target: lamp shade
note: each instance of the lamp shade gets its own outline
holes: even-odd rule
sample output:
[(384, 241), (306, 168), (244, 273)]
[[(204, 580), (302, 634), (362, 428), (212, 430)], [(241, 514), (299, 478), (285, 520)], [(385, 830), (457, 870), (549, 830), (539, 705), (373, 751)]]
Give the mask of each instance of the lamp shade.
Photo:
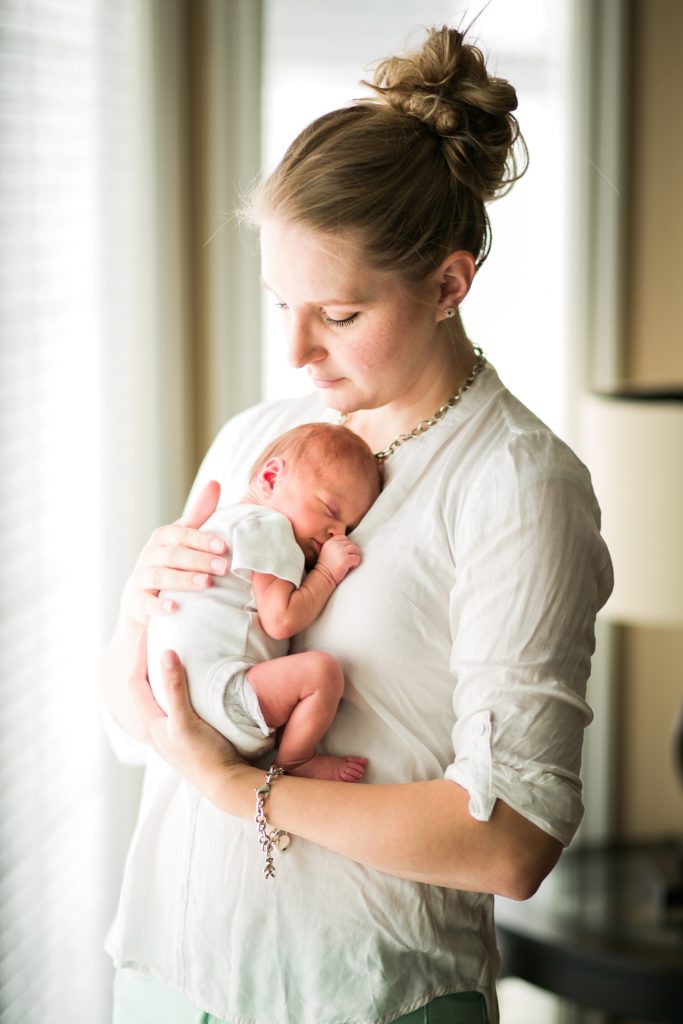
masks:
[(580, 444), (581, 454), (591, 473), (595, 492), (602, 511), (602, 532), (612, 556), (615, 578), (614, 592), (604, 608), (604, 617), (619, 622), (646, 625), (678, 626), (683, 624), (683, 392), (634, 391), (608, 395), (587, 394), (582, 402)]

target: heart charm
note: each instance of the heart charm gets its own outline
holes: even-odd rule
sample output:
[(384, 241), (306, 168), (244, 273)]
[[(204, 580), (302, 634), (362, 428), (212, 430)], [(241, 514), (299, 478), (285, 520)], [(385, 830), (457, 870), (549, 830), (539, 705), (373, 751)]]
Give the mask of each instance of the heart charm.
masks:
[(284, 851), (291, 844), (291, 835), (284, 830), (276, 829), (270, 835), (270, 840), (273, 845), (277, 847), (280, 851)]

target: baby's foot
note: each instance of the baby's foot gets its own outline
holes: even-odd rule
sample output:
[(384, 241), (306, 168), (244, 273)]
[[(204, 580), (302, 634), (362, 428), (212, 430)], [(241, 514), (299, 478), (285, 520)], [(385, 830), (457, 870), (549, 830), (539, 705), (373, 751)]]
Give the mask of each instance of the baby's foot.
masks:
[(358, 782), (363, 776), (368, 762), (366, 758), (351, 756), (340, 756), (326, 755), (315, 753), (311, 758), (294, 766), (281, 765), (290, 774), (297, 776), (333, 781), (341, 781), (353, 783)]

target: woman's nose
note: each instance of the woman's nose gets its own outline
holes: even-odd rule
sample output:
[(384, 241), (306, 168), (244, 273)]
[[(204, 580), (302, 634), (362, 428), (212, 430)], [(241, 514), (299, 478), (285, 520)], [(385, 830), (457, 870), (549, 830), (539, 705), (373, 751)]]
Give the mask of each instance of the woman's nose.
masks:
[(288, 361), (294, 368), (300, 368), (320, 357), (321, 346), (316, 342), (310, 327), (300, 320), (291, 317), (288, 327), (287, 344), (287, 355)]

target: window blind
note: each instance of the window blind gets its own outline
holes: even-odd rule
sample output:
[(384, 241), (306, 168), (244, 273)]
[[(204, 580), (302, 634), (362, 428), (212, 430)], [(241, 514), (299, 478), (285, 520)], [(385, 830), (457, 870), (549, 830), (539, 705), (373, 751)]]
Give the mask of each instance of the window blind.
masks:
[(125, 0), (0, 0), (0, 532), (0, 909), (0, 1021), (4, 1024), (72, 1024), (109, 1020), (111, 969), (101, 947), (112, 912), (132, 810), (127, 790), (137, 788), (137, 775), (115, 768), (99, 726), (97, 678), (100, 651), (113, 620), (115, 596), (151, 521), (150, 472), (154, 454), (154, 394), (149, 391), (149, 296), (155, 288), (150, 243), (152, 175), (146, 119), (149, 115), (147, 59), (149, 44), (148, 4)]

